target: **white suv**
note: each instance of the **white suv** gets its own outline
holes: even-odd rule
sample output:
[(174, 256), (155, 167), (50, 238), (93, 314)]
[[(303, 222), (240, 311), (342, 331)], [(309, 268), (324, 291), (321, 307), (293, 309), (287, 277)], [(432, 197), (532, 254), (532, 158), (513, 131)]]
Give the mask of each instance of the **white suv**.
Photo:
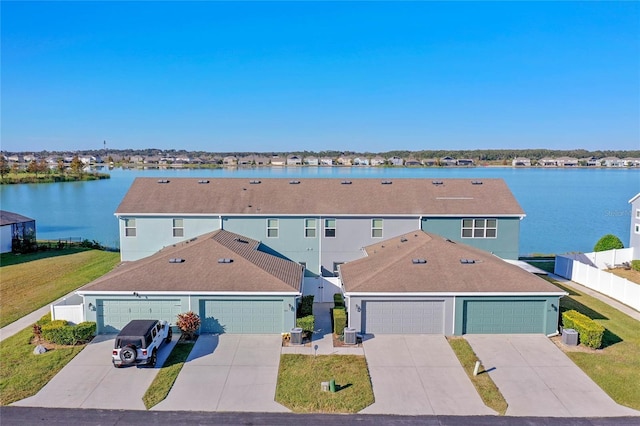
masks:
[(118, 368), (124, 365), (137, 365), (144, 364), (154, 367), (157, 361), (157, 354), (162, 343), (170, 343), (172, 338), (172, 331), (170, 326), (166, 321), (150, 320), (132, 320), (120, 331), (115, 340), (114, 348), (112, 354), (112, 360), (114, 367)]

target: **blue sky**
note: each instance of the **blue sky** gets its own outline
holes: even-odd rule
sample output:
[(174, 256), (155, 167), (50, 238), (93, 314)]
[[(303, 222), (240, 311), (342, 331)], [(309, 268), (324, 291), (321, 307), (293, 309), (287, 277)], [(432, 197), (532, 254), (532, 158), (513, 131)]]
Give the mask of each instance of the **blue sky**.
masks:
[(640, 2), (256, 2), (108, 2), (2, 2), (1, 146), (4, 151), (70, 150), (101, 149), (104, 140), (111, 149), (149, 148), (215, 151), (312, 151), (331, 150), (381, 152), (391, 150), (515, 148), (584, 149), (640, 149)]

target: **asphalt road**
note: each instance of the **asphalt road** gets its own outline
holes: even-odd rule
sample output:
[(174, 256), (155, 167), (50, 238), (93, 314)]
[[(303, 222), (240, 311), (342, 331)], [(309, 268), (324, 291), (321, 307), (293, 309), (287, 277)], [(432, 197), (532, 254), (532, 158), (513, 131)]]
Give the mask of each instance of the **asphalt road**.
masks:
[(134, 425), (147, 426), (151, 424), (176, 426), (185, 425), (249, 425), (298, 426), (302, 423), (306, 426), (320, 425), (325, 426), (350, 424), (403, 426), (410, 425), (433, 426), (501, 426), (524, 425), (559, 426), (638, 426), (639, 418), (565, 418), (474, 416), (403, 416), (381, 415), (352, 415), (269, 413), (245, 413), (173, 412), (78, 409), (15, 407), (0, 407), (0, 422), (3, 426), (24, 425), (92, 425), (109, 426)]

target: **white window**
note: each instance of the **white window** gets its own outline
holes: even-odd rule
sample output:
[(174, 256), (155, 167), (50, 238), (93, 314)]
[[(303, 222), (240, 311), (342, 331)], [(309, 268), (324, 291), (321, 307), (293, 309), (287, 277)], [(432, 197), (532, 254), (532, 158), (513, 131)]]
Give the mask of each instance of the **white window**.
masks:
[(278, 238), (279, 226), (279, 220), (277, 219), (267, 219), (267, 237), (270, 238)]
[(636, 234), (640, 234), (640, 224), (635, 224), (635, 232)]
[(462, 219), (462, 238), (497, 238), (497, 219)]
[(640, 219), (640, 209), (636, 209), (636, 219)]
[(125, 232), (125, 236), (130, 237), (135, 237), (136, 235), (136, 219), (132, 218), (127, 218), (129, 219), (124, 219)]
[(374, 238), (382, 238), (383, 236), (383, 219), (372, 219), (371, 224), (371, 237)]
[(335, 217), (330, 219), (325, 219), (324, 224), (324, 233), (325, 237), (329, 237), (332, 238), (336, 237), (336, 221)]
[(333, 273), (335, 277), (338, 277), (339, 275), (339, 266), (345, 263), (343, 262), (333, 262)]
[(183, 219), (173, 219), (173, 236), (176, 237), (184, 237), (184, 228)]
[(304, 234), (305, 238), (315, 238), (316, 236), (316, 219), (305, 219), (304, 226)]

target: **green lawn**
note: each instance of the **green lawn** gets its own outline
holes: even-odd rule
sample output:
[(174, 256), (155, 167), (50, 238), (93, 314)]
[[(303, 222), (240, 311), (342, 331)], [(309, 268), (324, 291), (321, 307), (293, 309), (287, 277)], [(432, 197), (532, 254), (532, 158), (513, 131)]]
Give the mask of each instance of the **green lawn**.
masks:
[(479, 371), (482, 372), (476, 376), (473, 375), (475, 364), (478, 359), (468, 342), (463, 337), (449, 337), (448, 341), (468, 376), (474, 385), (485, 405), (499, 413), (500, 415), (504, 415), (508, 406), (506, 401), (500, 391), (491, 378), (485, 371), (481, 364)]
[(30, 327), (0, 342), (0, 405), (7, 405), (11, 403), (34, 395), (45, 385), (72, 359), (87, 345), (80, 345), (65, 347), (60, 347), (40, 355), (33, 355), (34, 346), (30, 344), (32, 332)]
[(0, 289), (0, 327), (3, 327), (43, 306), (48, 304), (110, 271), (119, 261), (120, 257), (119, 253), (96, 250), (78, 249), (63, 249), (21, 255), (11, 254), (3, 254), (0, 258), (0, 274), (2, 282)]
[(154, 380), (143, 396), (143, 401), (147, 409), (156, 405), (166, 398), (180, 372), (195, 343), (177, 343), (170, 354), (165, 363), (156, 376)]
[(562, 298), (560, 303), (561, 311), (574, 309), (588, 316), (606, 328), (603, 340), (603, 349), (586, 352), (567, 352), (568, 356), (608, 394), (618, 403), (640, 411), (640, 322), (626, 315), (605, 303), (597, 299), (569, 288), (549, 279), (553, 283), (569, 293), (570, 295)]
[[(297, 413), (357, 413), (374, 402), (373, 391), (365, 358), (361, 356), (340, 355), (318, 356), (285, 354), (281, 356), (276, 394), (276, 401)], [(328, 382), (333, 378), (337, 386), (337, 393), (321, 391), (321, 382)]]

